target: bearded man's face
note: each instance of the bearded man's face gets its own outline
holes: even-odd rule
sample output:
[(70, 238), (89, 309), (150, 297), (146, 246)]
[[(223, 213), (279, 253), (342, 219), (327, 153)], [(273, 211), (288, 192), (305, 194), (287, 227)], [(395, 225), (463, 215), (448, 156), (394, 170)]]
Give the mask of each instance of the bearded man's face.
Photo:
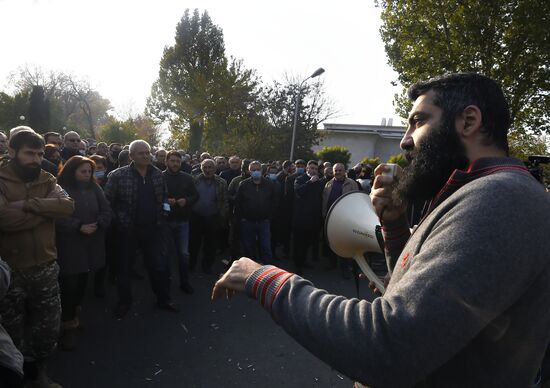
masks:
[(433, 91), (417, 98), (409, 119), (409, 128), (401, 144), (406, 156), (410, 163), (403, 171), (397, 182), (394, 192), (395, 199), (404, 202), (418, 200), (428, 200), (434, 197), (442, 188), (455, 169), (465, 169), (469, 163), (464, 146), (460, 139), (455, 126), (455, 120), (451, 117), (445, 117), (441, 109), (432, 103)]

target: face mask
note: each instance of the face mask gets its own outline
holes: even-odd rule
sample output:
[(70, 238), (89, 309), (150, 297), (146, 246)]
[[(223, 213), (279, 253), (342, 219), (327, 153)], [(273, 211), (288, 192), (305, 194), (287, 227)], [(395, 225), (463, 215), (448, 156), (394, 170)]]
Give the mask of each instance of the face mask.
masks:
[(84, 150), (80, 150), (78, 151), (80, 155), (85, 155), (86, 151)]
[(261, 178), (261, 171), (252, 171), (251, 174), (252, 179), (257, 180)]
[(105, 175), (105, 171), (95, 171), (94, 176), (99, 179), (104, 178)]
[(272, 179), (270, 180), (275, 181), (277, 178), (277, 174), (269, 174), (269, 179)]
[(296, 172), (299, 174), (303, 174), (305, 171), (306, 170), (302, 167), (298, 167), (297, 169), (296, 167)]

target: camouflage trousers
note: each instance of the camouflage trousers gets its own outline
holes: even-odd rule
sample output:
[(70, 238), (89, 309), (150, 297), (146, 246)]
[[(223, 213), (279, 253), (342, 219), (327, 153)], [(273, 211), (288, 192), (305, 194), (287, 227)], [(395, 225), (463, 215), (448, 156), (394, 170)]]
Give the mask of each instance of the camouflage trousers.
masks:
[(48, 357), (56, 347), (59, 334), (61, 312), (58, 280), (59, 268), (57, 262), (50, 262), (29, 268), (22, 271), (13, 271), (11, 277), (11, 284), (5, 296), (0, 302), (0, 309), (1, 323), (10, 335), (15, 345), (23, 354), (26, 361), (40, 360)]

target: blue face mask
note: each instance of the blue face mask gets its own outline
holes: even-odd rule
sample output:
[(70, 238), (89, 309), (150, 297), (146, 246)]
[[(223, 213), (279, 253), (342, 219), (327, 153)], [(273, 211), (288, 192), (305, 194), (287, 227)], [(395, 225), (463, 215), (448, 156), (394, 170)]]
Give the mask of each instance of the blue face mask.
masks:
[(303, 174), (305, 171), (306, 170), (302, 167), (298, 167), (297, 169), (296, 167), (296, 172), (299, 174)]
[(269, 179), (273, 181), (275, 181), (277, 178), (277, 174), (269, 174)]
[(95, 177), (98, 178), (104, 178), (105, 174), (105, 171), (95, 171), (94, 174)]
[(256, 179), (254, 180), (260, 179), (262, 175), (261, 176), (261, 171), (252, 171), (251, 174), (252, 179)]

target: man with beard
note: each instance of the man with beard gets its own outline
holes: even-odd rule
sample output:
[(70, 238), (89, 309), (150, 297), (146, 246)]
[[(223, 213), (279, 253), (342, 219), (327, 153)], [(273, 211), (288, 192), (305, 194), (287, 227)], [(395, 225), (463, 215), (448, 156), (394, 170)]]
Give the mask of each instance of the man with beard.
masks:
[(30, 130), (22, 130), (11, 136), (8, 151), (12, 160), (0, 170), (0, 254), (12, 270), (11, 284), (5, 296), (0, 302), (0, 313), (3, 325), (25, 357), (25, 376), (30, 386), (51, 387), (60, 386), (50, 382), (46, 372), (46, 360), (55, 349), (59, 330), (61, 312), (58, 281), (58, 270), (54, 219), (71, 215), (74, 209), (73, 202), (57, 184), (55, 178), (40, 167), (44, 152), (44, 142), (41, 136)]
[(178, 257), (178, 265), (180, 277), (180, 288), (184, 293), (191, 294), (195, 292), (189, 282), (189, 221), (192, 207), (198, 199), (198, 193), (192, 176), (180, 170), (182, 161), (182, 156), (178, 151), (172, 150), (167, 153), (166, 160), (167, 169), (163, 173), (166, 182), (168, 194), (168, 202), (171, 208), (167, 221), (168, 231), (174, 242)]
[[(396, 178), (380, 174), (388, 169), (384, 166), (377, 167), (371, 198), (382, 223), (387, 257), (392, 275), (384, 295), (370, 302), (330, 295), (300, 277), (269, 266), (261, 266), (245, 258), (238, 261), (217, 283), (213, 291), (214, 298), (240, 291), (259, 299), (275, 320), (301, 344), (337, 370), (369, 386), (390, 387), (530, 387), (533, 383), (550, 337), (550, 270), (549, 253), (550, 203), (544, 189), (518, 160), (508, 157), (507, 133), (511, 122), (508, 106), (501, 89), (495, 81), (478, 74), (460, 72), (414, 84), (408, 92), (413, 104), (407, 131), (401, 143), (412, 163)], [(405, 215), (406, 200), (429, 199), (430, 205), (411, 235)]]
[(122, 149), (122, 145), (119, 143), (111, 143), (109, 146), (109, 152), (106, 159), (106, 168), (106, 175), (107, 175), (112, 171), (122, 166), (119, 162), (119, 153), (120, 155)]

